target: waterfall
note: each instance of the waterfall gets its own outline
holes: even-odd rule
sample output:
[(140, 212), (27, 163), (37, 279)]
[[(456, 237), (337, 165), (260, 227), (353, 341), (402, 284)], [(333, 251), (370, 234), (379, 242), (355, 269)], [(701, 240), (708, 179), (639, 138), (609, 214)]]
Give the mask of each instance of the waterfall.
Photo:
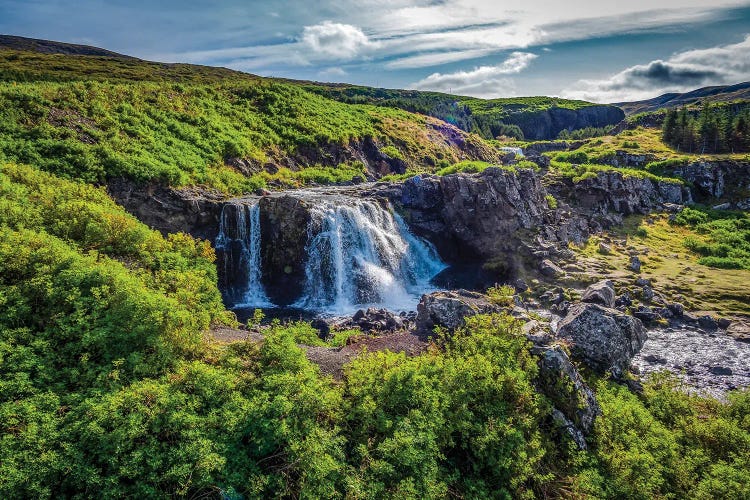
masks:
[(260, 211), (258, 203), (243, 205), (228, 204), (223, 207), (221, 212), (219, 233), (215, 242), (216, 251), (223, 253), (224, 275), (228, 283), (228, 288), (236, 307), (268, 307), (272, 306), (264, 291), (261, 279), (262, 274), (260, 248), (261, 241), (260, 218)]
[(317, 199), (311, 210), (312, 222), (308, 230), (307, 257), (304, 294), (295, 306), (333, 314), (348, 314), (359, 308), (370, 305), (397, 310), (413, 308), (421, 295), (430, 288), (430, 279), (445, 268), (433, 246), (411, 234), (402, 219), (388, 207), (383, 207), (376, 201), (343, 196), (334, 196), (327, 200)]

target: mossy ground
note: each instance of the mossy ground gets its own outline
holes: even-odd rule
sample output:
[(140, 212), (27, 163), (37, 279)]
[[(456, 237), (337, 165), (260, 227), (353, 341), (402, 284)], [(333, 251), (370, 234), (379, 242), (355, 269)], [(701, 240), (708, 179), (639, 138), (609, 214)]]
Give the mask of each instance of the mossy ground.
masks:
[[(650, 279), (655, 290), (671, 300), (682, 302), (689, 310), (725, 316), (750, 316), (750, 271), (744, 270), (711, 268), (698, 263), (700, 256), (690, 251), (685, 245), (685, 240), (690, 237), (702, 240), (707, 237), (688, 228), (670, 224), (666, 214), (647, 217), (637, 215), (625, 219), (623, 226), (601, 236), (592, 237), (584, 247), (571, 247), (577, 254), (580, 267), (586, 271), (579, 278), (588, 278), (592, 281), (606, 278), (615, 281), (619, 292), (626, 287), (635, 289), (634, 282), (639, 277)], [(630, 253), (637, 253), (642, 263), (641, 273), (632, 272), (629, 267)], [(599, 252), (599, 243), (605, 241), (612, 248), (612, 252), (606, 255)]]

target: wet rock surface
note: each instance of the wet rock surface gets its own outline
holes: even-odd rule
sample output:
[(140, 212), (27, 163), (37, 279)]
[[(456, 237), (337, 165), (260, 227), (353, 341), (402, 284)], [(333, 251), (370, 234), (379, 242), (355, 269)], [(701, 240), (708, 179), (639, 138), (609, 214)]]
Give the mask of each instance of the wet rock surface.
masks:
[(633, 366), (642, 376), (661, 370), (667, 370), (683, 378), (686, 383), (697, 390), (720, 398), (729, 390), (750, 386), (750, 343), (739, 341), (721, 331), (710, 333), (690, 326), (679, 326), (649, 330), (648, 337), (640, 352), (633, 360)]

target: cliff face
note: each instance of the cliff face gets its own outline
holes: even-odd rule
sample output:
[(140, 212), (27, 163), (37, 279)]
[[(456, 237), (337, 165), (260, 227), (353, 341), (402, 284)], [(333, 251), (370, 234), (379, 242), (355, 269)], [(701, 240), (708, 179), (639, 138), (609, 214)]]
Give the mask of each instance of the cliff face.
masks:
[[(568, 241), (582, 242), (591, 234), (620, 222), (624, 215), (649, 213), (667, 203), (682, 204), (692, 202), (690, 190), (678, 184), (625, 176), (619, 171), (604, 172), (579, 182), (531, 170), (510, 171), (492, 167), (478, 174), (420, 175), (401, 183), (386, 183), (270, 194), (250, 200), (223, 201), (201, 197), (194, 193), (152, 187), (144, 190), (124, 182), (110, 185), (110, 191), (120, 203), (146, 223), (165, 232), (182, 231), (214, 241), (219, 232), (219, 222), (225, 205), (231, 210), (243, 204), (258, 204), (259, 210), (261, 279), (270, 300), (281, 305), (290, 303), (301, 294), (304, 283), (308, 244), (316, 204), (340, 197), (388, 200), (401, 215), (412, 232), (431, 241), (445, 261), (454, 264), (490, 264), (493, 271), (511, 276), (530, 266), (536, 269), (542, 260), (565, 252)], [(233, 252), (218, 252), (220, 284), (228, 291), (239, 287), (232, 276), (248, 274), (237, 266), (248, 265)], [(224, 231), (230, 238), (239, 230), (226, 226), (240, 223), (237, 217), (225, 216)], [(551, 195), (557, 202), (557, 208), (550, 207)]]
[(692, 184), (696, 201), (705, 202), (715, 199), (721, 199), (732, 204), (737, 208), (750, 209), (750, 162), (724, 161), (709, 162), (705, 161), (698, 161), (670, 170), (671, 175), (679, 176)]
[(531, 113), (515, 114), (503, 120), (505, 123), (519, 125), (527, 140), (544, 140), (555, 139), (562, 130), (574, 130), (589, 127), (604, 127), (616, 125), (625, 118), (624, 112), (618, 107), (607, 105), (585, 107), (575, 110), (554, 107), (547, 110)]

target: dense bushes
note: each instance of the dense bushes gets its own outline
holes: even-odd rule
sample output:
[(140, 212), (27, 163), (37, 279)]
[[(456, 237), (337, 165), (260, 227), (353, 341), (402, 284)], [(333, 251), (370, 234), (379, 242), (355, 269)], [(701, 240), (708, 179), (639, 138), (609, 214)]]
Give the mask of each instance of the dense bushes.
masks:
[(699, 236), (687, 238), (685, 244), (688, 249), (701, 255), (699, 263), (713, 267), (728, 269), (750, 269), (750, 216), (745, 212), (734, 212), (699, 209), (687, 207), (676, 216), (674, 223), (691, 227), (695, 229)]

